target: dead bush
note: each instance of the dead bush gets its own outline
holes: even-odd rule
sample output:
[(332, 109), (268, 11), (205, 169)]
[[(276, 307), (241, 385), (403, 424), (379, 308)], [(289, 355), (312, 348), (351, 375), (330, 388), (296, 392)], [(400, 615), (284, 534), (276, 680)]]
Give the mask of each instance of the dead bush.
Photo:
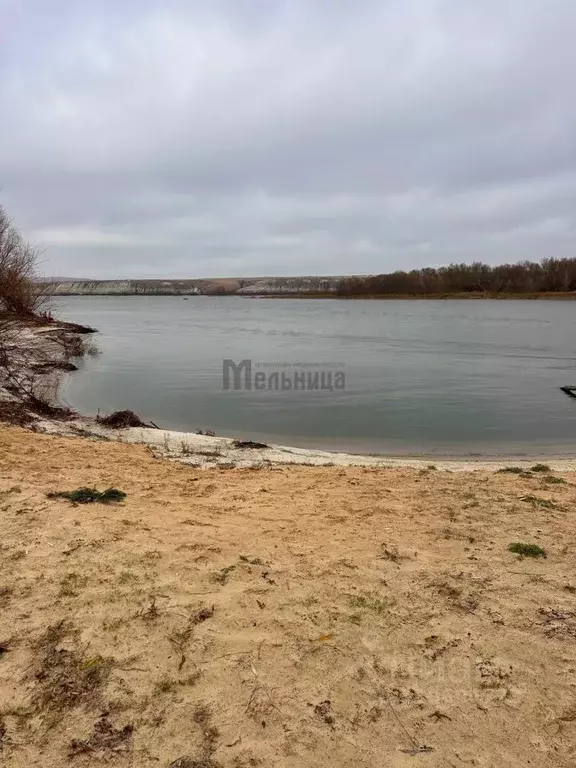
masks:
[(24, 240), (4, 209), (0, 205), (0, 313), (15, 316), (33, 316), (48, 312), (49, 292), (49, 285), (37, 282), (36, 273), (39, 257), (39, 252), (37, 248)]

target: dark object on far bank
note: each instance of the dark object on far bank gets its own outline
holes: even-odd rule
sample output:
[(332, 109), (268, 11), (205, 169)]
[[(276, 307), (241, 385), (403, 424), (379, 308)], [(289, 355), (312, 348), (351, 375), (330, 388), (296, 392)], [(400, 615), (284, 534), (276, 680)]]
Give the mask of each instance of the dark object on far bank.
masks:
[(208, 436), (212, 437), (217, 436), (215, 432), (211, 430), (203, 430), (201, 429), (196, 431), (196, 435)]
[(269, 447), (268, 445), (263, 443), (254, 441), (247, 440), (233, 440), (233, 448), (246, 449), (265, 449)]
[(573, 398), (576, 398), (576, 386), (563, 386), (559, 388), (564, 392), (564, 393)]
[(132, 410), (125, 410), (123, 411), (117, 411), (102, 417), (99, 414), (96, 418), (97, 422), (107, 427), (114, 429), (121, 429), (133, 427), (141, 427), (148, 428), (153, 425), (143, 422)]
[(82, 487), (73, 491), (55, 492), (47, 494), (48, 499), (62, 498), (77, 504), (100, 503), (106, 504), (122, 502), (126, 497), (126, 493), (116, 488), (109, 488), (101, 492), (94, 488)]

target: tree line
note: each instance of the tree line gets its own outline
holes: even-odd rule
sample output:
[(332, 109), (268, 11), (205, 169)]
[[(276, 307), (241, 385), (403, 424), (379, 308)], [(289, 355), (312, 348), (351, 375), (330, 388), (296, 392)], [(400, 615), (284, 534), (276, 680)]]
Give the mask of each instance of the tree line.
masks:
[(344, 278), (339, 284), (338, 295), (345, 296), (411, 295), (490, 294), (526, 294), (576, 292), (576, 258), (568, 259), (545, 258), (539, 262), (522, 261), (518, 263), (492, 266), (477, 262), (470, 264), (453, 264), (438, 268), (427, 268), (361, 277)]

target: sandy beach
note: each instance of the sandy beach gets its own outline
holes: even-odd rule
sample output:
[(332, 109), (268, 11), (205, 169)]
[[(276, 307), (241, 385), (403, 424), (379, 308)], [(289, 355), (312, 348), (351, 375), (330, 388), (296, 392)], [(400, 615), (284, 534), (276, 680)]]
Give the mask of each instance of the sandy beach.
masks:
[(168, 458), (197, 468), (264, 468), (278, 466), (354, 467), (393, 468), (407, 467), (420, 470), (430, 468), (451, 472), (490, 471), (511, 467), (527, 470), (537, 462), (546, 462), (553, 471), (576, 471), (576, 458), (562, 456), (554, 457), (537, 455), (517, 457), (498, 456), (475, 458), (371, 455), (329, 451), (272, 444), (257, 444), (228, 437), (207, 436), (195, 433), (149, 428), (109, 429), (91, 418), (77, 417), (65, 421), (40, 419), (36, 423), (36, 429), (49, 434), (90, 437), (95, 440), (114, 441), (147, 446), (155, 456)]
[[(576, 667), (575, 540), (573, 521), (576, 473), (468, 471), (455, 472), (413, 468), (327, 467), (200, 468), (156, 457), (150, 447), (87, 438), (45, 435), (14, 427), (0, 429), (1, 500), (4, 529), (1, 547), (0, 755), (9, 768), (98, 765), (175, 768), (337, 766), (573, 766), (575, 759), (574, 671)], [(122, 503), (81, 505), (47, 495), (84, 486), (115, 487), (128, 494)], [(521, 558), (507, 550), (511, 542), (538, 544), (547, 557)]]

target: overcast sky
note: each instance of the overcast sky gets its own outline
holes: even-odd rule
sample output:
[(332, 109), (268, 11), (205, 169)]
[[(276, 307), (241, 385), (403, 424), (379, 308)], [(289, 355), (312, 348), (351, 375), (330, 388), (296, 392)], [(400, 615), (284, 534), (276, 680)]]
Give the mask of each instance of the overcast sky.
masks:
[(27, 236), (45, 247), (43, 270), (50, 275), (92, 277), (174, 277), (371, 273), (478, 259), (491, 263), (576, 254), (576, 101), (574, 97), (576, 0), (149, 0), (0, 0), (0, 200)]

